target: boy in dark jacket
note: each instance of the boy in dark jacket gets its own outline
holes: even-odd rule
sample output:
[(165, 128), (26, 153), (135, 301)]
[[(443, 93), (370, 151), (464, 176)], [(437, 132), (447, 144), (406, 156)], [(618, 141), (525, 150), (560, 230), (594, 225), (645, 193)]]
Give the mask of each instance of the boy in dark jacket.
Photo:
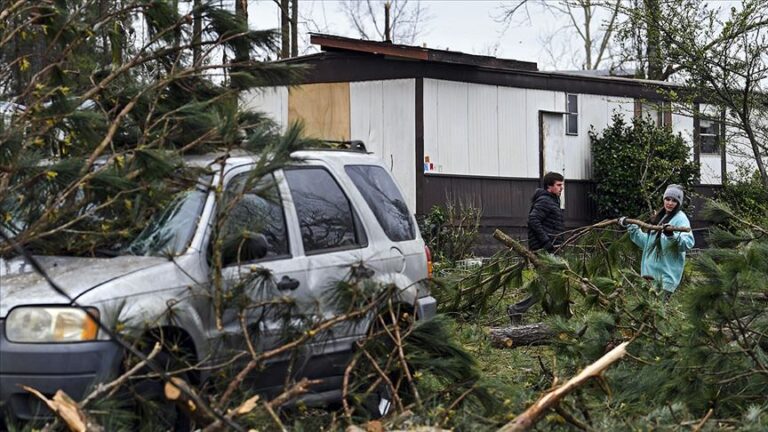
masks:
[(528, 219), (528, 248), (533, 251), (543, 249), (549, 252), (553, 252), (557, 242), (557, 237), (565, 230), (560, 202), (560, 197), (564, 188), (564, 178), (560, 173), (549, 172), (542, 179), (543, 188), (537, 189), (532, 198)]
[[(564, 188), (564, 178), (561, 174), (554, 172), (548, 172), (542, 179), (542, 188), (537, 189), (532, 198), (528, 219), (528, 248), (533, 251), (543, 249), (549, 252), (554, 252), (555, 248), (559, 242), (558, 236), (564, 231), (564, 225), (562, 211), (560, 204), (560, 197)], [(517, 324), (521, 322), (523, 314), (540, 299), (530, 296), (522, 301), (508, 307), (507, 311), (513, 324)]]

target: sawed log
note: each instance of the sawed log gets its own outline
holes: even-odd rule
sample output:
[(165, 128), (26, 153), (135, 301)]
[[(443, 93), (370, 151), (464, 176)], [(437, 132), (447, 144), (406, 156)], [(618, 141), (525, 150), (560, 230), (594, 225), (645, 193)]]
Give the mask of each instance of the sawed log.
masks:
[(543, 323), (533, 323), (533, 324), (505, 327), (497, 327), (489, 329), (489, 335), (492, 345), (497, 348), (516, 348), (522, 346), (544, 345), (549, 343), (554, 334), (551, 328)]

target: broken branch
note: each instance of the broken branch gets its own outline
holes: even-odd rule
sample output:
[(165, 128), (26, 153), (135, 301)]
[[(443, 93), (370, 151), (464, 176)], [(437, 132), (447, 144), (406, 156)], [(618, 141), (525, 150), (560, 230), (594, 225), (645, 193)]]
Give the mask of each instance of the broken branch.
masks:
[(620, 344), (595, 362), (588, 366), (577, 375), (569, 380), (561, 386), (549, 392), (543, 396), (523, 413), (510, 422), (503, 426), (498, 432), (513, 432), (529, 430), (548, 410), (558, 404), (563, 397), (586, 382), (591, 378), (600, 376), (609, 366), (623, 357), (626, 353), (626, 348), (629, 343), (629, 341)]

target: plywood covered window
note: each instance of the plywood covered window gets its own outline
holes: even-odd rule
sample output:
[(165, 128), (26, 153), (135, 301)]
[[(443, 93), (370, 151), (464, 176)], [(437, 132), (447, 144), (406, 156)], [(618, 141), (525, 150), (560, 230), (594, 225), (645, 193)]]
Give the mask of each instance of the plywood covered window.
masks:
[(566, 97), (566, 135), (578, 135), (578, 95), (574, 94), (567, 94)]

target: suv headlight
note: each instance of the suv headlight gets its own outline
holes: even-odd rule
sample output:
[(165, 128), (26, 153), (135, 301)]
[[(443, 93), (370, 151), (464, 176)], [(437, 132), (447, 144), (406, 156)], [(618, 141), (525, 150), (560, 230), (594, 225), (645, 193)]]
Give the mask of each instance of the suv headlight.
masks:
[[(6, 336), (9, 341), (27, 343), (54, 343), (86, 341), (95, 339), (98, 331), (98, 325), (81, 309), (70, 307), (18, 307), (11, 311), (6, 320)], [(96, 315), (96, 310), (90, 310)]]

